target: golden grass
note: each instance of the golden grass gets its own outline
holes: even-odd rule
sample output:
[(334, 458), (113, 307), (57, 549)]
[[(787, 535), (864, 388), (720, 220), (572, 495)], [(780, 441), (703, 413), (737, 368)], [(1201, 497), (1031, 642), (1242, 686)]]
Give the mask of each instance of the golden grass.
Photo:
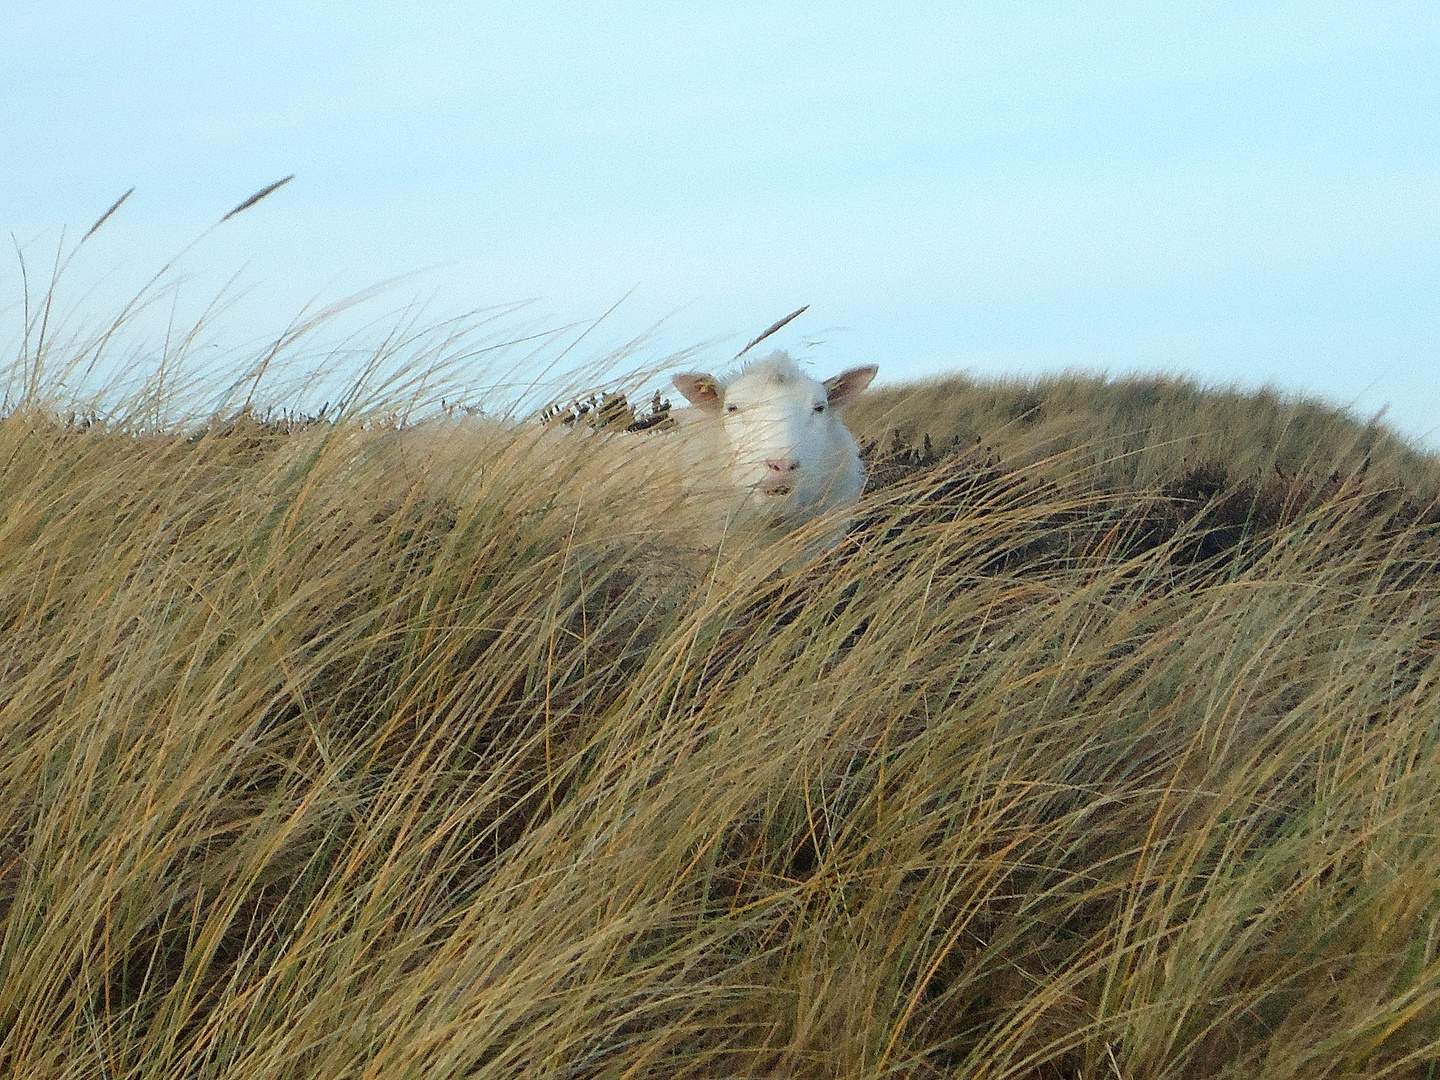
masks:
[(1233, 475), (1351, 473), (1362, 467), (1432, 495), (1440, 488), (1440, 466), (1377, 422), (1363, 423), (1315, 401), (1288, 398), (1271, 389), (1251, 393), (1204, 388), (1188, 378), (1134, 377), (1116, 380), (1085, 374), (1065, 374), (1030, 380), (979, 381), (960, 375), (873, 391), (849, 410), (848, 419), (861, 437), (887, 446), (896, 431), (904, 441), (918, 445), (927, 435), (938, 448), (957, 442), (1013, 463), (1027, 463), (1064, 453), (1068, 469), (1083, 471), (1106, 486), (1163, 484), (1192, 464), (1222, 461)]
[[(1162, 394), (1131, 432), (1127, 394), (1080, 382), (1043, 390), (1044, 432), (1011, 416), (982, 431), (982, 445), (871, 492), (844, 547), (795, 571), (804, 534), (715, 558), (687, 543), (685, 511), (620, 439), (551, 438), (497, 422), (400, 432), (380, 406), (301, 426), (265, 425), (246, 412), (196, 433), (149, 421), (67, 424), (29, 395), (0, 418), (0, 1073), (24, 1078), (295, 1077), (1428, 1077), (1440, 1056), (1440, 613), (1435, 465), (1373, 428), (1316, 413), (1307, 450), (1292, 439), (1302, 416), (1250, 399), (1198, 395), (1188, 413)], [(955, 385), (925, 408), (894, 394), (858, 411), (860, 429), (948, 439), (975, 418), (1014, 411), (1001, 388)], [(1195, 488), (1208, 440), (1230, 449), (1231, 480)], [(1246, 461), (1269, 487), (1236, 501)]]

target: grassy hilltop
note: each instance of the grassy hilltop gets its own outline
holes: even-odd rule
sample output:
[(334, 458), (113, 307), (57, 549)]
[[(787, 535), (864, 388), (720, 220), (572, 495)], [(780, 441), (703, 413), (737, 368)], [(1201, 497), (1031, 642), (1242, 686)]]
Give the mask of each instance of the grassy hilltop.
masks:
[(1414, 450), (1377, 423), (1359, 423), (1341, 411), (1311, 401), (1287, 399), (1268, 389), (1252, 393), (1205, 388), (1184, 378), (1138, 377), (1111, 381), (1092, 375), (1053, 376), (1030, 381), (1006, 380), (983, 382), (954, 375), (921, 383), (872, 391), (849, 411), (848, 420), (861, 436), (884, 445), (898, 436), (905, 445), (921, 446), (928, 437), (937, 451), (978, 446), (1013, 466), (1059, 455), (1067, 472), (1082, 468), (1104, 486), (1142, 487), (1166, 484), (1200, 465), (1221, 463), (1236, 480), (1354, 472), (1374, 468), (1390, 483), (1429, 493), (1440, 478), (1440, 462)]
[(712, 565), (685, 545), (676, 506), (582, 439), (558, 440), (549, 459), (504, 429), (425, 447), (370, 415), (288, 426), (241, 414), (202, 431), (70, 422), (22, 404), (0, 420), (0, 1073), (27, 1078), (304, 1077), (1433, 1077), (1440, 1051), (1440, 466), (1387, 434), (1318, 407), (1161, 382), (1112, 384), (1078, 378), (1009, 386), (964, 382), (877, 393), (853, 411), (876, 481), (846, 546), (798, 572), (778, 570), (803, 537)]

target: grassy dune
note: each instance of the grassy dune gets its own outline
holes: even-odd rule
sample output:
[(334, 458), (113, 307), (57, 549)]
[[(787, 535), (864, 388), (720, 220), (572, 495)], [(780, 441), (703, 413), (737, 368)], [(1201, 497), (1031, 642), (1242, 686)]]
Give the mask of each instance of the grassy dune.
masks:
[(1071, 374), (1031, 380), (977, 381), (960, 375), (874, 391), (850, 411), (851, 423), (868, 438), (887, 444), (897, 432), (905, 443), (921, 445), (927, 435), (939, 449), (955, 442), (968, 449), (975, 445), (1011, 463), (1030, 462), (1065, 451), (1067, 469), (1084, 469), (1103, 485), (1162, 485), (1196, 464), (1222, 462), (1235, 477), (1315, 475), (1375, 468), (1391, 482), (1433, 493), (1440, 474), (1435, 460), (1414, 450), (1377, 422), (1360, 423), (1340, 411), (1312, 401), (1288, 399), (1270, 389), (1252, 393), (1207, 389), (1185, 378), (1137, 377), (1112, 381), (1096, 376)]
[(686, 545), (682, 510), (581, 438), (558, 439), (548, 460), (513, 431), (419, 441), (362, 415), (289, 428), (241, 416), (200, 433), (63, 423), (41, 408), (15, 407), (0, 423), (0, 1069), (23, 1078), (296, 1077), (1433, 1077), (1440, 1054), (1440, 537), (1435, 462), (1333, 414), (1161, 384), (1140, 414), (1132, 389), (1071, 380), (1027, 389), (950, 383), (942, 396), (877, 395), (854, 419), (874, 440), (878, 481), (845, 548), (798, 571), (778, 571), (803, 536), (716, 560)]

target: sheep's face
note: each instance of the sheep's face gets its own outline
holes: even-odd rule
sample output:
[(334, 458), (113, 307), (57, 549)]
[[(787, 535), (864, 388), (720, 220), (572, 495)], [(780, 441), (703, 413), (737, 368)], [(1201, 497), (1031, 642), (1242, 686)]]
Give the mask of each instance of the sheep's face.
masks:
[(729, 467), (734, 484), (765, 503), (783, 499), (786, 505), (813, 503), (823, 497), (823, 485), (838, 464), (831, 438), (831, 425), (834, 421), (824, 385), (804, 376), (776, 379), (753, 375), (739, 378), (724, 390), (721, 417), (731, 452)]
[(823, 383), (806, 376), (784, 354), (777, 354), (724, 383), (708, 375), (690, 374), (675, 377), (676, 385), (695, 406), (718, 415), (728, 442), (728, 473), (730, 482), (755, 504), (786, 518), (830, 503), (838, 486), (854, 488), (844, 494), (853, 500), (863, 479), (854, 442), (837, 414), (844, 404), (874, 377), (875, 367), (856, 368)]

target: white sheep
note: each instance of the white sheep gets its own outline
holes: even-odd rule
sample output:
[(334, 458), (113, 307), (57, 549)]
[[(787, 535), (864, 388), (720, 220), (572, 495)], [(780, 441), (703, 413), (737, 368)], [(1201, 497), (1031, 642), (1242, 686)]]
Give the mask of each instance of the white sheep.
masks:
[[(853, 368), (820, 383), (803, 372), (786, 353), (778, 351), (725, 379), (694, 371), (675, 375), (673, 384), (695, 408), (678, 410), (675, 416), (680, 425), (687, 487), (712, 501), (726, 523), (754, 520), (791, 529), (819, 515), (842, 511), (858, 502), (866, 478), (856, 442), (840, 418), (840, 411), (875, 378), (876, 365)], [(832, 528), (810, 550), (830, 548), (842, 537), (848, 521), (837, 512)]]

